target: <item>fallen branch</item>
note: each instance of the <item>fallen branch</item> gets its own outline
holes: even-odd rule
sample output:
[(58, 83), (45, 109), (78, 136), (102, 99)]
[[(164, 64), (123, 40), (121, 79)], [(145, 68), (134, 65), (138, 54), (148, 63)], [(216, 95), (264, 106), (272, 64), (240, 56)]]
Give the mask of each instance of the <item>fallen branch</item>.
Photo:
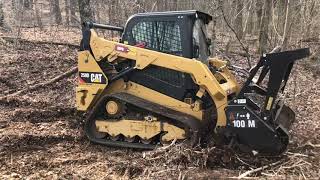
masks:
[(6, 41), (13, 43), (17, 42), (17, 41), (25, 43), (41, 44), (58, 45), (67, 46), (77, 48), (79, 48), (79, 45), (68, 43), (59, 42), (45, 41), (40, 41), (24, 39), (15, 37), (5, 36), (0, 36), (0, 38), (4, 39)]
[(277, 46), (270, 52), (268, 53), (276, 53), (281, 52), (282, 48), (281, 46)]
[(320, 144), (313, 144), (310, 142), (309, 142), (306, 144), (314, 148), (320, 148)]
[(293, 153), (288, 151), (286, 154), (291, 155), (294, 157), (298, 156), (303, 157), (309, 157), (309, 156), (304, 154), (298, 153)]
[(21, 94), (24, 93), (33, 91), (45, 86), (52, 84), (61, 80), (65, 78), (69, 77), (74, 74), (78, 71), (78, 69), (77, 67), (73, 67), (73, 68), (66, 72), (46, 82), (36, 84), (21, 90), (15, 92), (11, 94), (1, 97), (0, 96), (0, 101), (2, 101), (7, 98), (9, 97), (13, 97)]
[(230, 52), (228, 53), (235, 54), (239, 55), (243, 57), (247, 57), (247, 53), (246, 52), (242, 52), (234, 51), (230, 50), (232, 51), (228, 51)]
[[(164, 152), (173, 146), (174, 146), (177, 140), (178, 139), (174, 139), (169, 145), (158, 148), (154, 151), (146, 153), (143, 153), (143, 158), (145, 158), (148, 156), (154, 156), (160, 154)], [(153, 160), (161, 158), (161, 156), (157, 156), (153, 158), (147, 158), (149, 160)]]
[(255, 173), (263, 170), (270, 167), (278, 165), (278, 164), (282, 163), (282, 161), (278, 161), (273, 163), (272, 163), (258, 168), (247, 171), (244, 173), (238, 176), (237, 178), (240, 179), (244, 178), (253, 173)]
[(160, 152), (161, 151), (168, 149), (174, 145), (176, 143), (177, 139), (174, 139), (169, 145), (162, 147), (159, 148)]

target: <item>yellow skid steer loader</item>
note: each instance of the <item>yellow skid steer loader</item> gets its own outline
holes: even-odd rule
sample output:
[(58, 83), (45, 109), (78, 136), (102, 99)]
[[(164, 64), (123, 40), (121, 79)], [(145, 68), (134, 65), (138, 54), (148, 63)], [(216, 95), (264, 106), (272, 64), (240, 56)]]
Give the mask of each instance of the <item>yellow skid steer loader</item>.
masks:
[[(85, 129), (88, 139), (96, 143), (112, 146), (145, 149), (151, 149), (173, 141), (187, 141), (194, 145), (200, 143), (205, 143), (208, 136), (218, 134), (227, 142), (246, 151), (251, 151), (270, 154), (279, 154), (286, 150), (289, 140), (289, 130), (295, 118), (295, 113), (278, 98), (278, 94), (283, 92), (295, 61), (309, 56), (309, 49), (303, 49), (262, 55), (256, 66), (250, 70), (248, 78), (241, 88), (228, 68), (226, 61), (216, 58), (210, 58), (210, 40), (207, 35), (206, 27), (212, 19), (210, 15), (197, 11), (176, 11), (174, 12), (158, 12), (137, 14), (130, 17), (124, 28), (88, 22), (83, 24), (83, 36), (78, 57), (79, 81), (76, 90), (77, 110), (89, 112), (85, 125)], [(120, 32), (121, 38), (119, 42), (110, 41), (98, 36), (94, 29), (102, 29)]]

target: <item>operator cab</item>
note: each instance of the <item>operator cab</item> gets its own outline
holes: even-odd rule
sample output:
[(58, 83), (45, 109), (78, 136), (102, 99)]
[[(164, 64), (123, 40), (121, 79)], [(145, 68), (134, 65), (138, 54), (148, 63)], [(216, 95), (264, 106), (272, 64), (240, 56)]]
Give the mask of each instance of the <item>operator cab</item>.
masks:
[(121, 38), (123, 43), (169, 54), (190, 58), (194, 58), (206, 63), (211, 51), (209, 49), (211, 42), (207, 35), (207, 31), (206, 27), (213, 17), (205, 13), (193, 10), (188, 11), (159, 12), (147, 13), (141, 13), (131, 16), (128, 20)]
[[(206, 27), (212, 19), (211, 16), (205, 13), (193, 10), (188, 11), (178, 11), (162, 12), (142, 13), (131, 16), (127, 22), (125, 28), (89, 22), (84, 23), (83, 38), (80, 45), (80, 50), (87, 50), (91, 51), (90, 44), (90, 28), (97, 28), (114, 31), (117, 31), (121, 33), (121, 38), (120, 42), (126, 44), (165, 53), (192, 59), (193, 58), (200, 60), (205, 64), (208, 64), (210, 40), (207, 36)], [(195, 84), (190, 74), (153, 65), (149, 65), (149, 66), (132, 74), (124, 79), (130, 81), (139, 84), (163, 94), (174, 98), (178, 100), (191, 103), (196, 99), (196, 95), (199, 89), (199, 85)], [(124, 62), (117, 64), (117, 71), (120, 71), (130, 66), (125, 60)]]
[[(213, 19), (210, 15), (194, 10), (188, 11), (180, 11), (160, 12), (144, 13), (136, 14), (130, 17), (124, 29), (121, 40), (122, 43), (174, 55), (192, 59), (193, 58), (200, 60), (207, 65), (207, 60), (210, 55), (209, 50), (210, 42), (207, 37), (206, 26)], [(131, 75), (128, 80), (144, 86), (181, 101), (185, 101), (187, 99), (195, 100), (199, 87), (194, 82), (189, 74), (151, 65), (151, 66)]]

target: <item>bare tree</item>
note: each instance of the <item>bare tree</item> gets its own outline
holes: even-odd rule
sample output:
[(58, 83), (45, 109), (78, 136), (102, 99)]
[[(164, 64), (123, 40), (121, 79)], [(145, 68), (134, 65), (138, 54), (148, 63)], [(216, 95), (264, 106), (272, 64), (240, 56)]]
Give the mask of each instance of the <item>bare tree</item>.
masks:
[[(135, 13), (155, 11), (180, 10), (196, 9), (210, 14), (214, 16), (213, 27), (209, 27), (211, 38), (221, 42), (222, 47), (230, 47), (230, 52), (236, 52), (231, 49), (239, 44), (246, 53), (250, 49), (257, 49), (258, 53), (266, 52), (268, 47), (275, 46), (281, 46), (285, 49), (290, 47), (290, 42), (311, 41), (316, 41), (320, 39), (319, 35), (320, 29), (320, 1), (318, 0), (228, 0), (221, 1), (216, 0), (120, 0), (41, 0), (0, 0), (4, 4), (4, 8), (10, 7), (9, 11), (5, 9), (5, 14), (0, 13), (0, 24), (8, 23), (21, 28), (28, 26), (33, 22), (41, 28), (44, 24), (48, 25), (65, 23), (67, 25), (78, 25), (81, 17), (81, 21), (92, 20), (97, 20), (96, 22), (106, 23), (116, 25), (123, 25), (129, 16)], [(220, 15), (219, 7), (222, 7), (225, 13), (225, 17)], [(46, 4), (50, 4), (51, 15), (45, 12), (49, 9)], [(243, 43), (234, 43), (235, 38), (239, 39)], [(228, 30), (229, 26), (233, 28), (234, 32)], [(111, 32), (106, 32), (106, 36), (110, 36)], [(223, 23), (225, 19), (230, 24)], [(52, 16), (52, 21), (47, 20)], [(229, 40), (229, 46), (225, 46)], [(235, 32), (236, 36), (233, 36)]]
[(70, 18), (70, 23), (72, 24), (76, 24), (77, 20), (76, 14), (77, 4), (78, 6), (77, 0), (70, 0), (70, 7), (69, 5), (70, 11), (70, 16), (69, 20)]
[(243, 34), (243, 1), (241, 0), (236, 0), (236, 7), (237, 11), (235, 12), (237, 12), (235, 22), (235, 29), (237, 34), (240, 40), (241, 38), (242, 40)]
[(33, 7), (33, 0), (20, 0), (20, 4), (23, 5), (25, 9), (32, 9)]
[[(109, 23), (115, 25), (117, 25), (119, 21), (118, 16), (117, 18), (118, 11), (117, 13), (118, 9), (118, 1), (116, 0), (110, 0), (109, 7), (108, 6), (109, 12), (108, 10), (109, 14), (108, 13), (109, 17)], [(137, 4), (138, 2), (139, 8), (141, 5), (141, 3), (140, 5), (138, 0)]]
[(265, 0), (264, 3), (263, 7), (263, 11), (260, 28), (259, 37), (259, 44), (258, 51), (261, 55), (261, 53), (265, 53), (267, 51), (268, 35), (269, 29), (269, 25), (272, 13), (271, 12), (272, 5), (272, 1), (268, 0)]
[(2, 2), (0, 2), (0, 26), (1, 28), (4, 24), (4, 14)]
[(39, 7), (38, 0), (34, 0), (34, 5), (36, 18), (38, 26), (40, 29), (41, 31), (43, 28), (43, 26), (41, 18), (41, 12), (39, 11)]
[(247, 6), (246, 8), (247, 12), (246, 19), (244, 24), (243, 31), (244, 35), (248, 34), (252, 34), (253, 31), (252, 31), (254, 27), (253, 16), (254, 18), (254, 4), (252, 0)]
[(70, 24), (70, 6), (69, 8), (70, 4), (70, 0), (66, 0), (64, 1), (65, 5), (65, 15), (66, 25), (69, 26)]
[(54, 0), (52, 3), (51, 1), (52, 5), (52, 11), (54, 15), (56, 24), (61, 24), (62, 22), (62, 18), (59, 2), (59, 0)]
[(98, 23), (101, 23), (101, 19), (100, 12), (102, 4), (101, 1), (100, 2), (99, 0), (95, 2), (95, 8), (96, 10), (94, 14), (95, 14), (95, 18)]
[(172, 11), (176, 11), (177, 10), (177, 6), (178, 0), (171, 0), (169, 10)]
[(288, 42), (289, 34), (288, 36), (289, 32), (290, 28), (291, 30), (291, 25), (288, 24), (289, 13), (290, 5), (290, 0), (286, 0), (286, 4), (285, 17), (283, 29), (283, 33), (282, 37), (281, 46), (280, 44), (282, 50), (286, 49)]
[(162, 0), (158, 0), (156, 1), (157, 7), (157, 11), (164, 11), (166, 5), (164, 5), (168, 2)]
[(278, 17), (277, 26), (277, 30), (279, 34), (283, 34), (284, 32), (284, 26), (286, 14), (286, 8), (288, 3), (287, 0), (280, 0), (282, 1), (277, 1), (277, 5)]
[(306, 0), (304, 6), (304, 13), (306, 28), (306, 32), (305, 30), (304, 36), (305, 38), (309, 38), (311, 33), (311, 28), (314, 23), (314, 19), (316, 16), (319, 10), (319, 6), (317, 9), (316, 4), (316, 0)]
[(259, 31), (261, 27), (260, 28), (261, 24), (261, 23), (263, 15), (263, 3), (262, 1), (264, 0), (257, 0), (256, 3), (256, 16), (257, 20), (255, 28), (255, 31)]
[(89, 21), (93, 21), (94, 19), (90, 4), (90, 0), (78, 0), (79, 9), (81, 22)]

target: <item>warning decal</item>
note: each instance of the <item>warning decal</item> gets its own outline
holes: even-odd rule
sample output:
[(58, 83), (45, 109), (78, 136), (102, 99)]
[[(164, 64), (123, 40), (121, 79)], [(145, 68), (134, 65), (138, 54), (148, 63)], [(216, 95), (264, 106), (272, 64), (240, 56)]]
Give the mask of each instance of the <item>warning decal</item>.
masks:
[(233, 126), (235, 128), (257, 128), (257, 123), (255, 119), (252, 114), (246, 111), (237, 111), (235, 112), (230, 112), (228, 116), (229, 121), (231, 122), (231, 126)]

